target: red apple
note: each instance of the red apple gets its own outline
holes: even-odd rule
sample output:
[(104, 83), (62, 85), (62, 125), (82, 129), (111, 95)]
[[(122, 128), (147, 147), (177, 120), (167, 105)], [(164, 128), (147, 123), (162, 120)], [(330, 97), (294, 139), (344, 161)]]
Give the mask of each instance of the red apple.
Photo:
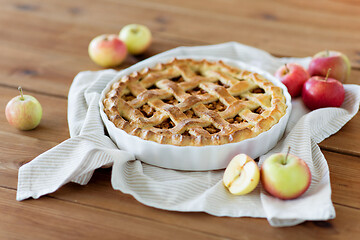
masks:
[(311, 76), (321, 76), (325, 77), (330, 67), (332, 69), (331, 73), (329, 77), (340, 81), (341, 82), (345, 82), (349, 78), (351, 67), (350, 61), (347, 56), (337, 51), (323, 51), (314, 55), (310, 63), (308, 71)]
[(127, 48), (124, 42), (119, 39), (117, 35), (113, 34), (105, 34), (97, 37), (92, 40), (89, 45), (88, 50), (89, 55), (92, 60), (97, 64), (103, 67), (114, 67), (120, 65), (125, 59), (127, 55)]
[(287, 87), (288, 91), (292, 97), (296, 97), (301, 95), (302, 86), (309, 78), (310, 77), (307, 71), (301, 66), (292, 62), (281, 67), (276, 71), (275, 76)]
[(15, 97), (9, 101), (6, 107), (5, 112), (6, 117), (9, 123), (15, 127), (20, 130), (30, 130), (36, 128), (39, 124), (41, 120), (42, 116), (42, 108), (40, 104), (37, 99), (32, 96), (28, 95), (23, 95), (21, 87), (19, 87), (20, 95)]
[[(337, 80), (332, 78), (326, 77), (315, 76), (306, 81), (303, 87), (302, 94), (302, 98), (304, 103), (309, 109), (314, 110), (319, 108), (328, 107), (340, 107), (344, 101), (345, 95), (345, 91), (343, 86), (341, 82)], [(329, 73), (331, 72), (330, 68)]]
[(294, 155), (281, 153), (277, 153), (272, 155), (265, 160), (261, 167), (260, 174), (261, 172), (261, 177), (260, 177), (262, 185), (266, 191), (275, 197), (286, 200), (296, 198), (303, 194), (307, 190), (310, 185), (311, 181), (311, 173), (307, 165), (303, 160), (298, 157)]

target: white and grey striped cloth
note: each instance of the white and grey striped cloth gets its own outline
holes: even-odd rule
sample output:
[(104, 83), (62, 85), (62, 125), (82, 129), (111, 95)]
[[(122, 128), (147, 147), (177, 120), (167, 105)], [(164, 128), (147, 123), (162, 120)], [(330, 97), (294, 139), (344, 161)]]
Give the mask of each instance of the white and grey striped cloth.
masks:
[[(301, 99), (293, 100), (293, 110), (286, 131), (285, 135), (275, 148), (265, 155), (260, 157), (259, 165), (272, 153), (285, 152), (289, 145), (292, 149), (292, 153), (304, 159), (309, 166), (313, 177), (309, 190), (302, 196), (296, 200), (284, 201), (269, 196), (262, 190), (260, 185), (250, 194), (243, 196), (233, 196), (224, 188), (221, 182), (223, 171), (191, 172), (171, 170), (155, 167), (135, 160), (133, 155), (118, 149), (115, 145), (104, 133), (104, 127), (99, 114), (99, 99), (101, 91), (111, 79), (118, 73), (112, 69), (96, 72), (81, 72), (75, 78), (69, 92), (68, 111), (68, 119), (71, 138), (39, 156), (19, 169), (17, 199), (19, 201), (29, 198), (38, 198), (43, 195), (54, 192), (63, 185), (71, 181), (81, 184), (87, 184), (96, 168), (112, 165), (112, 176), (111, 180), (113, 188), (124, 193), (130, 194), (143, 204), (161, 209), (194, 212), (201, 211), (218, 216), (243, 217), (243, 216), (267, 218), (271, 226), (289, 226), (298, 224), (306, 220), (327, 220), (335, 217), (335, 212), (331, 199), (331, 190), (328, 165), (317, 144), (332, 134), (336, 132), (358, 112), (360, 99), (360, 85), (345, 85), (346, 95), (345, 101), (341, 108), (323, 108), (309, 113), (302, 103)], [(287, 62), (297, 62), (306, 68), (311, 58), (276, 58), (261, 50), (234, 42), (216, 45), (193, 47), (181, 47), (168, 51), (145, 60), (149, 62), (155, 62), (160, 58), (192, 55), (205, 56), (224, 57), (242, 61), (272, 73), (280, 66)]]

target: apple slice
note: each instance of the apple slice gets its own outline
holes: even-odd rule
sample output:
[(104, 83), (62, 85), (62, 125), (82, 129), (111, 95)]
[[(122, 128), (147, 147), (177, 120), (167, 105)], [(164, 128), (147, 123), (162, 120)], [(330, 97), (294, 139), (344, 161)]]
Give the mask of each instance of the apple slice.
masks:
[(259, 183), (260, 175), (259, 169), (257, 163), (251, 158), (245, 154), (239, 154), (234, 157), (230, 162), (227, 167), (224, 173), (223, 179), (223, 183), (232, 194), (237, 195), (243, 195), (253, 191), (258, 184)]

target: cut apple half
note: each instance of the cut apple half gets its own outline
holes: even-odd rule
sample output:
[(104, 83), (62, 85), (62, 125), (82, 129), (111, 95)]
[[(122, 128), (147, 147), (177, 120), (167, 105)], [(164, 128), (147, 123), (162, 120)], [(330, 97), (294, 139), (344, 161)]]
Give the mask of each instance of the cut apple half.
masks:
[(235, 195), (243, 195), (249, 193), (255, 189), (259, 182), (260, 176), (260, 172), (257, 163), (251, 158), (245, 154), (239, 154), (234, 157), (230, 162), (225, 170), (223, 178), (223, 182), (225, 186), (229, 191), (231, 193)]

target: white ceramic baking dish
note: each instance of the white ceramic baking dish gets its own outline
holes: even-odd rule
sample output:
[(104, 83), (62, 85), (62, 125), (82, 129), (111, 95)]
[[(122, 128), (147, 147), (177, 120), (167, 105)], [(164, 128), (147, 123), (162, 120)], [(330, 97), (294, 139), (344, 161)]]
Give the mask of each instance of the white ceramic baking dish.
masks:
[(271, 81), (277, 86), (281, 87), (285, 96), (287, 108), (286, 113), (271, 129), (253, 138), (239, 142), (221, 145), (201, 146), (178, 146), (161, 144), (151, 141), (144, 140), (138, 137), (130, 135), (115, 126), (108, 118), (103, 109), (103, 101), (112, 84), (122, 77), (135, 71), (139, 71), (146, 67), (153, 67), (159, 62), (167, 62), (172, 59), (164, 58), (159, 61), (150, 63), (147, 61), (146, 63), (140, 62), (127, 69), (120, 72), (113, 80), (108, 83), (106, 87), (102, 92), (99, 103), (100, 107), (100, 113), (104, 124), (111, 138), (120, 149), (133, 153), (137, 159), (149, 164), (170, 169), (196, 171), (201, 171), (221, 169), (225, 168), (234, 155), (244, 153), (255, 159), (272, 149), (282, 137), (284, 132), (292, 109), (291, 102), (291, 98), (285, 86), (271, 74), (255, 67), (250, 66), (245, 63), (224, 58), (204, 57), (189, 56), (183, 57), (180, 56), (176, 58), (190, 58), (198, 60), (205, 59), (212, 61), (221, 60), (228, 65), (259, 73)]

